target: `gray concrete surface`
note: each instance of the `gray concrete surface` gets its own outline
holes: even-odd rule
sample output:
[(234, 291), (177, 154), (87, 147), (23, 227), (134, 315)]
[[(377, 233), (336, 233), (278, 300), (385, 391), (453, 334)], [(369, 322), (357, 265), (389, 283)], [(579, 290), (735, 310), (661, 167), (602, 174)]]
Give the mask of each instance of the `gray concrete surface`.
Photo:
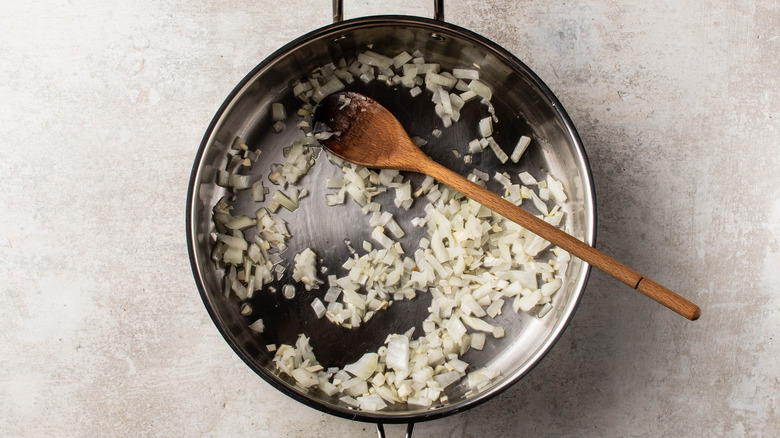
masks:
[[(328, 416), (298, 403), (273, 389), (245, 366), (220, 337), (202, 305), (190, 273), (184, 237), (185, 193), (192, 161), (203, 132), (225, 96), (252, 67), (284, 43), (329, 22), (329, 1), (7, 1), (0, 12), (0, 315), (0, 436), (375, 436), (371, 426)], [(554, 349), (532, 373), (499, 397), (462, 414), (417, 425), (417, 437), (550, 436), (777, 436), (780, 432), (779, 345), (780, 285), (780, 162), (780, 7), (775, 0), (660, 2), (612, 1), (579, 2), (447, 1), (446, 19), (494, 40), (528, 63), (557, 94), (578, 127), (591, 161), (598, 195), (599, 248), (696, 301), (704, 310), (700, 321), (689, 323), (596, 271), (574, 320)], [(347, 1), (346, 17), (383, 13), (433, 14), (430, 2)], [(400, 437), (400, 426), (387, 431)]]

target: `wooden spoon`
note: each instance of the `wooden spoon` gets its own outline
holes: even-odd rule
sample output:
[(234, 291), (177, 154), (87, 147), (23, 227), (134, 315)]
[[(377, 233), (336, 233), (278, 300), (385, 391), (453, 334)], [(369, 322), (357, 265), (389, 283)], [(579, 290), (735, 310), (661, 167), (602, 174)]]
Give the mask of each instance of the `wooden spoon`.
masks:
[(379, 103), (361, 94), (353, 92), (340, 92), (329, 95), (318, 106), (315, 113), (315, 121), (325, 124), (331, 132), (341, 133), (320, 141), (327, 150), (345, 160), (374, 169), (388, 168), (421, 173), (433, 178), (518, 224), (649, 297), (690, 320), (697, 320), (700, 315), (699, 307), (682, 297), (570, 235), (505, 200), (499, 196), (435, 162), (422, 152), (411, 140), (397, 119)]

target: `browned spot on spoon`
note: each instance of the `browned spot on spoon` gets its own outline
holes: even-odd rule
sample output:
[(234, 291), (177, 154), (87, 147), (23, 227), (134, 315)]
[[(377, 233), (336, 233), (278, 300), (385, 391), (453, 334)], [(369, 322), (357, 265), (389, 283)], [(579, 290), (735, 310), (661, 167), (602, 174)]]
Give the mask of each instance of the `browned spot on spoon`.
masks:
[(371, 168), (386, 168), (418, 172), (430, 176), (529, 230), (611, 276), (628, 285), (690, 320), (697, 320), (700, 315), (700, 308), (689, 301), (570, 235), (505, 200), (499, 196), (435, 162), (422, 152), (411, 140), (396, 118), (380, 104), (364, 95), (353, 92), (339, 92), (326, 97), (315, 110), (315, 120), (328, 126), (331, 132), (340, 133), (320, 141), (327, 150), (345, 160)]

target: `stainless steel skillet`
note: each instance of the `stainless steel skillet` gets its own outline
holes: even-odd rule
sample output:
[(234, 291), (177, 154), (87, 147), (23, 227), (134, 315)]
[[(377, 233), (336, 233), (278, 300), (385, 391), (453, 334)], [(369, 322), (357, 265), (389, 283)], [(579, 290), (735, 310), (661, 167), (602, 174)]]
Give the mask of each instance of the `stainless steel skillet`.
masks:
[[(258, 291), (250, 301), (252, 316), (241, 315), (241, 304), (234, 296), (227, 300), (222, 293), (223, 270), (217, 269), (210, 259), (213, 242), (212, 206), (227, 192), (215, 183), (217, 171), (224, 168), (233, 137), (243, 136), (251, 147), (259, 147), (262, 153), (252, 171), (267, 175), (272, 163), (282, 162), (283, 149), (300, 135), (294, 110), (300, 104), (291, 93), (292, 84), (315, 68), (343, 57), (353, 57), (371, 43), (373, 50), (390, 55), (405, 51), (421, 50), (429, 62), (436, 62), (449, 69), (479, 64), (481, 79), (494, 88), (493, 104), (498, 118), (495, 136), (500, 145), (509, 145), (522, 134), (533, 137), (533, 145), (518, 164), (502, 164), (488, 151), (467, 164), (453, 154), (452, 149), (462, 149), (475, 135), (476, 121), (487, 114), (482, 110), (464, 111), (461, 120), (436, 138), (430, 133), (441, 125), (431, 106), (408, 99), (406, 89), (399, 92), (377, 84), (355, 84), (352, 89), (371, 95), (393, 111), (409, 133), (429, 140), (424, 150), (435, 160), (464, 175), (475, 167), (492, 175), (498, 170), (516, 174), (524, 170), (540, 178), (548, 172), (562, 182), (569, 198), (565, 204), (567, 232), (594, 245), (596, 224), (595, 194), (584, 148), (568, 115), (548, 87), (521, 61), (493, 42), (470, 31), (443, 21), (443, 7), (436, 1), (437, 19), (403, 16), (379, 16), (340, 21), (341, 2), (334, 1), (334, 24), (310, 32), (282, 47), (254, 68), (230, 93), (208, 127), (195, 159), (187, 197), (187, 239), (192, 268), (202, 299), (217, 328), (241, 359), (266, 381), (289, 396), (316, 409), (345, 418), (376, 423), (414, 423), (453, 414), (488, 400), (526, 375), (553, 346), (573, 316), (588, 279), (588, 265), (572, 259), (562, 290), (555, 295), (552, 311), (542, 318), (526, 313), (505, 312), (496, 319), (506, 330), (505, 338), (491, 340), (483, 351), (469, 351), (463, 359), (475, 368), (490, 365), (502, 375), (480, 393), (467, 395), (466, 383), (447, 388), (448, 403), (426, 408), (398, 404), (378, 412), (358, 411), (318, 391), (306, 391), (276, 370), (266, 344), (294, 344), (299, 332), (309, 335), (319, 361), (327, 366), (341, 366), (380, 346), (387, 333), (401, 333), (425, 319), (430, 298), (422, 294), (412, 301), (399, 301), (358, 329), (345, 330), (314, 316), (310, 306), (311, 294), (299, 289), (293, 299), (285, 299), (279, 290), (281, 284), (291, 283), (289, 269), (282, 280), (269, 286), (278, 290)], [(296, 212), (278, 212), (289, 225), (292, 236), (282, 258), (289, 263), (298, 251), (311, 246), (321, 258), (320, 267), (335, 275), (349, 252), (345, 239), (356, 246), (369, 238), (370, 230), (356, 204), (328, 208), (324, 181), (340, 172), (322, 156), (300, 182), (310, 193)], [(271, 103), (282, 102), (290, 114), (280, 135), (271, 131)], [(235, 208), (251, 215), (259, 206), (246, 196), (237, 196)], [(393, 210), (399, 223), (420, 215), (421, 204), (407, 211)], [(401, 244), (413, 245), (424, 233), (409, 226)], [(248, 325), (261, 316), (267, 328), (260, 336), (248, 329)], [(376, 199), (392, 210), (392, 198)]]

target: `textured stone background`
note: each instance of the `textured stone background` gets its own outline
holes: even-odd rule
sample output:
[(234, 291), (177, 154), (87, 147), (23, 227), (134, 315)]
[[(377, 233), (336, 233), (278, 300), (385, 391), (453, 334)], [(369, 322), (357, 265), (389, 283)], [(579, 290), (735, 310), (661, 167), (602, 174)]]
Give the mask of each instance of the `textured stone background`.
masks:
[[(262, 381), (230, 350), (210, 321), (191, 278), (184, 237), (185, 193), (192, 161), (203, 132), (224, 97), (252, 67), (288, 41), (328, 22), (330, 1), (51, 0), (37, 2), (5, 0), (0, 13), (0, 323), (0, 436), (373, 436), (372, 426), (328, 416), (291, 400)], [(779, 332), (780, 316), (780, 175), (778, 130), (780, 126), (780, 8), (775, 0), (736, 1), (480, 1), (447, 1), (447, 20), (493, 39), (525, 61), (557, 94), (578, 127), (590, 158), (598, 194), (599, 248), (696, 301), (704, 309), (702, 319), (691, 324), (596, 271), (572, 324), (547, 358), (526, 378), (500, 396), (465, 413), (416, 426), (417, 436), (777, 436), (780, 432)], [(432, 2), (347, 1), (346, 17), (383, 13), (432, 14)]]

